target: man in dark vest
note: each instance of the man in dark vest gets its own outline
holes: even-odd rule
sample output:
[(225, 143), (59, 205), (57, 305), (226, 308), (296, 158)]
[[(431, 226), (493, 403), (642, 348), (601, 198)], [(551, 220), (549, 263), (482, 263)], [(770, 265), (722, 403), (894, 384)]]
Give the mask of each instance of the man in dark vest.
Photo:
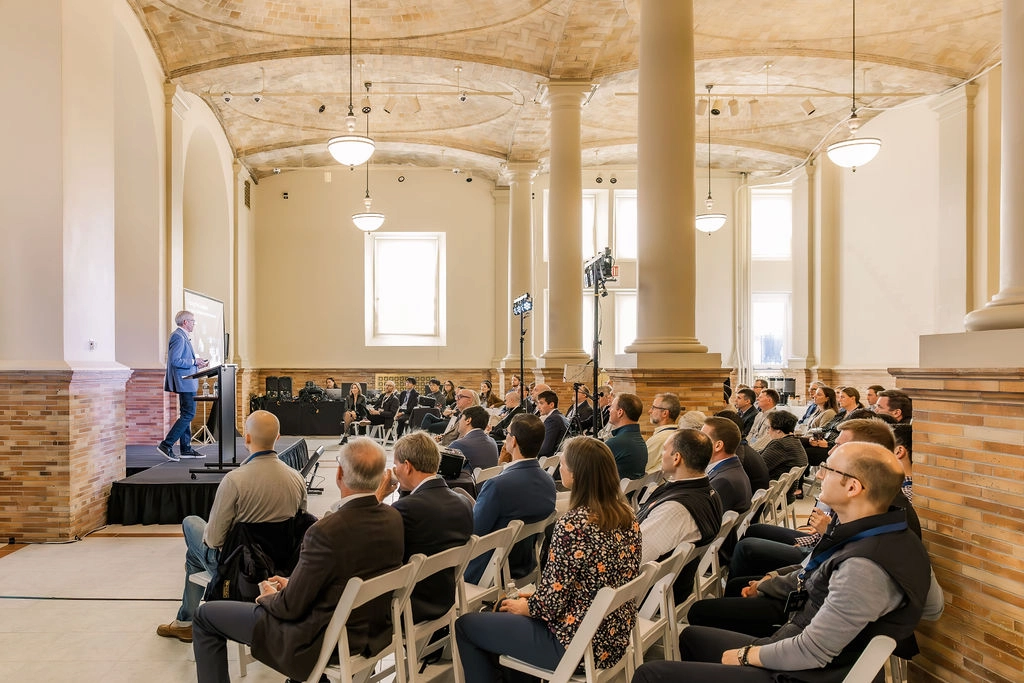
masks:
[[(666, 481), (655, 489), (642, 503), (637, 516), (643, 540), (642, 562), (662, 559), (672, 553), (679, 544), (689, 541), (700, 547), (711, 542), (719, 532), (723, 513), (719, 497), (711, 486), (705, 471), (711, 459), (713, 447), (708, 436), (694, 429), (679, 429), (666, 440), (662, 448), (662, 473)], [(675, 586), (676, 600), (685, 599), (692, 590), (697, 561), (693, 561), (682, 570)]]
[[(888, 635), (901, 644), (909, 643), (920, 618), (936, 618), (942, 607), (941, 589), (933, 588), (928, 554), (920, 540), (907, 526), (905, 510), (890, 506), (903, 482), (903, 470), (891, 452), (876, 444), (853, 442), (838, 447), (821, 467), (825, 470), (820, 499), (836, 512), (839, 524), (833, 523), (803, 566), (788, 574), (751, 582), (744, 594), (751, 602), (751, 612), (761, 613), (774, 608), (781, 627), (765, 638), (700, 626), (687, 627), (679, 640), (683, 662), (657, 662), (640, 667), (633, 682), (648, 683), (673, 680), (762, 681), (777, 681), (780, 673), (793, 672), (794, 679), (807, 682), (841, 680), (874, 635)], [(906, 657), (913, 655), (897, 646), (896, 654)]]

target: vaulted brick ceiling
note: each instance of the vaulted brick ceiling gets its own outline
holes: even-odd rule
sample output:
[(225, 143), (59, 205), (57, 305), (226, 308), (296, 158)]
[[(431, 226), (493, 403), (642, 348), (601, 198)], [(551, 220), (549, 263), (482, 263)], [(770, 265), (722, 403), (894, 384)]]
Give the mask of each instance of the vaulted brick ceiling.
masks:
[[(555, 79), (590, 79), (597, 87), (583, 111), (583, 163), (588, 167), (636, 164), (639, 0), (354, 0), (352, 21), (356, 109), (358, 114), (366, 82), (372, 82), (370, 132), (378, 144), (373, 164), (464, 168), (494, 178), (505, 161), (546, 160), (548, 147), (547, 113), (541, 101), (543, 84)], [(348, 0), (129, 0), (148, 32), (169, 79), (206, 100), (221, 121), (237, 157), (258, 177), (283, 169), (334, 165), (324, 142), (343, 131), (348, 101)], [(841, 134), (851, 105), (850, 4), (849, 0), (695, 0), (696, 87), (712, 82), (724, 104), (735, 97), (740, 111), (733, 117), (726, 106), (713, 123), (713, 167), (765, 175), (789, 170)], [(940, 93), (981, 73), (1001, 59), (1001, 0), (860, 0), (857, 9), (857, 90), (862, 119), (926, 94)], [(817, 108), (809, 117), (799, 105), (807, 97)], [(757, 98), (760, 110), (753, 115), (748, 101)], [(706, 123), (701, 119), (696, 129), (703, 140)], [(696, 158), (703, 165), (707, 156), (702, 145)]]

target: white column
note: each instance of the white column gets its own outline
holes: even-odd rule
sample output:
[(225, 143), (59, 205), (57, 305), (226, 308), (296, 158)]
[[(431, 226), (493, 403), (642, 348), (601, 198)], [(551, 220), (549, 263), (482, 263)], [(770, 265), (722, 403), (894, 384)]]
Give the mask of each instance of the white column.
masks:
[[(532, 162), (508, 163), (508, 173), (510, 178), (509, 219), (507, 250), (507, 298), (501, 302), (496, 314), (505, 324), (503, 329), (507, 332), (507, 352), (502, 363), (502, 367), (518, 369), (520, 352), (520, 321), (511, 314), (511, 300), (527, 292), (536, 299), (540, 292), (534, 291), (533, 272), (533, 221), (532, 180), (538, 169), (537, 164)], [(531, 326), (529, 317), (524, 343), (523, 362), (526, 367), (533, 367), (537, 364), (533, 352)]]
[(1024, 5), (1016, 0), (1003, 0), (1002, 88), (1000, 269), (1000, 290), (984, 307), (966, 315), (965, 326), (970, 331), (1024, 328), (1024, 199), (1019, 195), (1024, 183), (1024, 122), (1018, 114), (1024, 104), (1024, 91), (1018, 86), (1024, 74)]
[(582, 221), (581, 104), (592, 85), (587, 81), (562, 81), (549, 83), (546, 101), (550, 111), (551, 126), (550, 161), (550, 185), (548, 203), (548, 270), (547, 343), (543, 358), (543, 367), (559, 367), (565, 364), (584, 362), (589, 356), (582, 350)]
[[(494, 330), (494, 347), (491, 364), (493, 368), (501, 367), (502, 359), (509, 355), (511, 348), (508, 344), (508, 319), (510, 315), (508, 280), (509, 267), (510, 201), (510, 187), (494, 187), (491, 193), (494, 200), (494, 250), (493, 273), (494, 291), (493, 306)], [(494, 388), (498, 390), (497, 384)]]
[(707, 356), (707, 349), (696, 337), (695, 148), (693, 0), (641, 0), (641, 10), (638, 121), (638, 338), (626, 351), (637, 356), (638, 367), (652, 365), (673, 367), (721, 365), (718, 355)]

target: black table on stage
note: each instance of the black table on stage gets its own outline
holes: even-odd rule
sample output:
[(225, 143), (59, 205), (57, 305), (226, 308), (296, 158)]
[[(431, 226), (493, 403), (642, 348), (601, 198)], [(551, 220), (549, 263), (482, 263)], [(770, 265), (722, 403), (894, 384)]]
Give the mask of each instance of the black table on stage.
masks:
[(300, 401), (267, 401), (263, 408), (277, 416), (281, 424), (281, 435), (321, 436), (340, 435), (342, 430), (345, 401), (320, 401), (316, 402)]

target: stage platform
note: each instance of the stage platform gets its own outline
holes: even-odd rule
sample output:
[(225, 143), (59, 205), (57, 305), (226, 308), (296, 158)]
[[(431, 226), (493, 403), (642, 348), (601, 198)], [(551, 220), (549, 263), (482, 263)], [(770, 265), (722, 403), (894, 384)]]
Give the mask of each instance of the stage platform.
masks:
[[(218, 472), (196, 475), (196, 479), (192, 479), (189, 470), (217, 461), (217, 444), (196, 447), (197, 451), (207, 457), (200, 459), (183, 459), (179, 462), (167, 461), (154, 446), (126, 446), (126, 469), (129, 477), (112, 484), (108, 505), (107, 524), (179, 524), (187, 515), (197, 515), (206, 519), (212, 506), (217, 487), (224, 474)], [(307, 442), (302, 438), (281, 437), (278, 442), (278, 451), (280, 459), (296, 470), (301, 470), (308, 460)], [(236, 438), (236, 450), (239, 463), (249, 456), (243, 438)]]

